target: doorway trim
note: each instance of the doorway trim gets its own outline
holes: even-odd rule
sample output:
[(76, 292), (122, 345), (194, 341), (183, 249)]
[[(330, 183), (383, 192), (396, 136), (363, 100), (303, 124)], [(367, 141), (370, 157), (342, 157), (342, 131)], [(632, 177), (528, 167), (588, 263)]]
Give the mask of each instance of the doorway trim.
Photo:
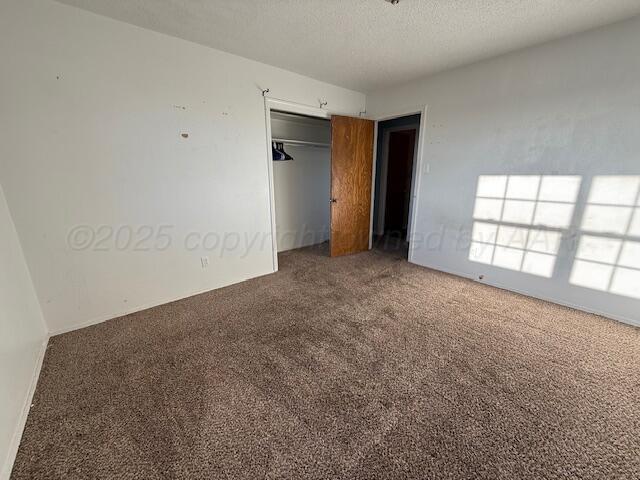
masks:
[[(420, 122), (417, 131), (416, 148), (414, 152), (414, 160), (410, 201), (410, 215), (408, 229), (408, 239), (409, 243), (408, 256), (408, 261), (414, 263), (413, 258), (415, 246), (413, 239), (413, 234), (419, 207), (418, 196), (421, 186), (422, 177), (429, 173), (426, 167), (424, 155), (426, 136), (426, 123), (428, 111), (428, 105), (421, 105), (414, 108), (408, 108), (404, 111), (387, 115), (382, 115), (375, 117), (374, 146), (378, 144), (378, 136), (380, 132), (379, 123), (383, 121), (418, 114), (420, 114)], [(370, 235), (370, 248), (372, 247), (373, 241), (373, 229), (374, 203), (377, 163), (377, 146), (374, 151), (372, 184), (371, 220)], [(409, 129), (413, 128), (412, 126), (406, 127), (400, 129)]]
[[(414, 150), (412, 162), (411, 179), (412, 189), (413, 187), (413, 180), (416, 170), (418, 143), (419, 145), (419, 123), (402, 126), (394, 127), (385, 130), (382, 139), (382, 155), (380, 169), (380, 184), (377, 223), (378, 227), (378, 235), (381, 228), (384, 233), (386, 206), (386, 195), (388, 175), (389, 149), (391, 134), (397, 132), (415, 130)], [(410, 193), (409, 218), (410, 220), (413, 203), (412, 191)], [(407, 234), (407, 238), (410, 238), (411, 226), (409, 223)]]
[(278, 271), (278, 260), (277, 237), (276, 223), (275, 200), (275, 190), (273, 166), (272, 151), (272, 143), (271, 114), (272, 110), (321, 118), (330, 119), (332, 115), (337, 114), (337, 112), (279, 99), (264, 97), (266, 137), (268, 182), (269, 194), (269, 211), (271, 223), (272, 263), (274, 272)]

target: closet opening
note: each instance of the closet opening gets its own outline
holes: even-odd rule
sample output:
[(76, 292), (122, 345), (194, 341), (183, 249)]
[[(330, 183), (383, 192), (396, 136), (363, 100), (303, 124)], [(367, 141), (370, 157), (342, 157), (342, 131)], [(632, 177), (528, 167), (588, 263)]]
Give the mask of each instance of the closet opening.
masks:
[[(271, 136), (276, 243), (278, 253), (303, 247), (327, 244), (330, 238), (331, 158), (331, 123), (329, 119), (275, 110), (270, 110)], [(317, 249), (328, 255), (328, 246)]]
[(400, 250), (405, 258), (408, 254), (413, 202), (413, 190), (414, 180), (417, 163), (418, 142), (421, 114), (415, 114), (378, 122), (376, 176), (374, 202), (373, 228), (374, 236), (373, 243), (380, 248), (387, 249)]

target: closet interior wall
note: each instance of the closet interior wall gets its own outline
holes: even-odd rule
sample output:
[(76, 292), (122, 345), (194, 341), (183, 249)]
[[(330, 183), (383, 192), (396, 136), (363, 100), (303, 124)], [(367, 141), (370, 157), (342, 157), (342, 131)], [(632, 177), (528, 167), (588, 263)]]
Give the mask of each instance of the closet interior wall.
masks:
[(272, 140), (279, 141), (284, 140), (284, 149), (294, 160), (273, 162), (274, 187), (277, 244), (279, 252), (321, 243), (329, 241), (330, 225), (330, 170), (331, 166), (330, 147), (330, 120), (279, 112), (271, 112), (271, 124)]

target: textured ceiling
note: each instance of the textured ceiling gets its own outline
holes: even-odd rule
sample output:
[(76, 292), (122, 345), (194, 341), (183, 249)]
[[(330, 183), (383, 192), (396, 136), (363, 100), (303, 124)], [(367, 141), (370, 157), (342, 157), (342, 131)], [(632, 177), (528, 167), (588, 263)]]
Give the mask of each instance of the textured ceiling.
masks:
[(59, 0), (106, 16), (256, 60), (338, 85), (366, 92), (426, 75), (640, 14), (640, 0), (402, 0), (395, 6), (383, 0)]

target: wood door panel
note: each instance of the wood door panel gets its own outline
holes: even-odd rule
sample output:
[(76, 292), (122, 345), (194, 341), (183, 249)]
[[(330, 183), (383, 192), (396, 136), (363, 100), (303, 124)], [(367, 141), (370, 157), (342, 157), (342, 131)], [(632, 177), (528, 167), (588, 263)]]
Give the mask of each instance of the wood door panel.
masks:
[(336, 200), (331, 206), (331, 239), (330, 244), (331, 256), (336, 256), (365, 251), (369, 246), (373, 149), (374, 122), (358, 118), (338, 116), (333, 116), (331, 122), (332, 133), (331, 142), (331, 197)]

